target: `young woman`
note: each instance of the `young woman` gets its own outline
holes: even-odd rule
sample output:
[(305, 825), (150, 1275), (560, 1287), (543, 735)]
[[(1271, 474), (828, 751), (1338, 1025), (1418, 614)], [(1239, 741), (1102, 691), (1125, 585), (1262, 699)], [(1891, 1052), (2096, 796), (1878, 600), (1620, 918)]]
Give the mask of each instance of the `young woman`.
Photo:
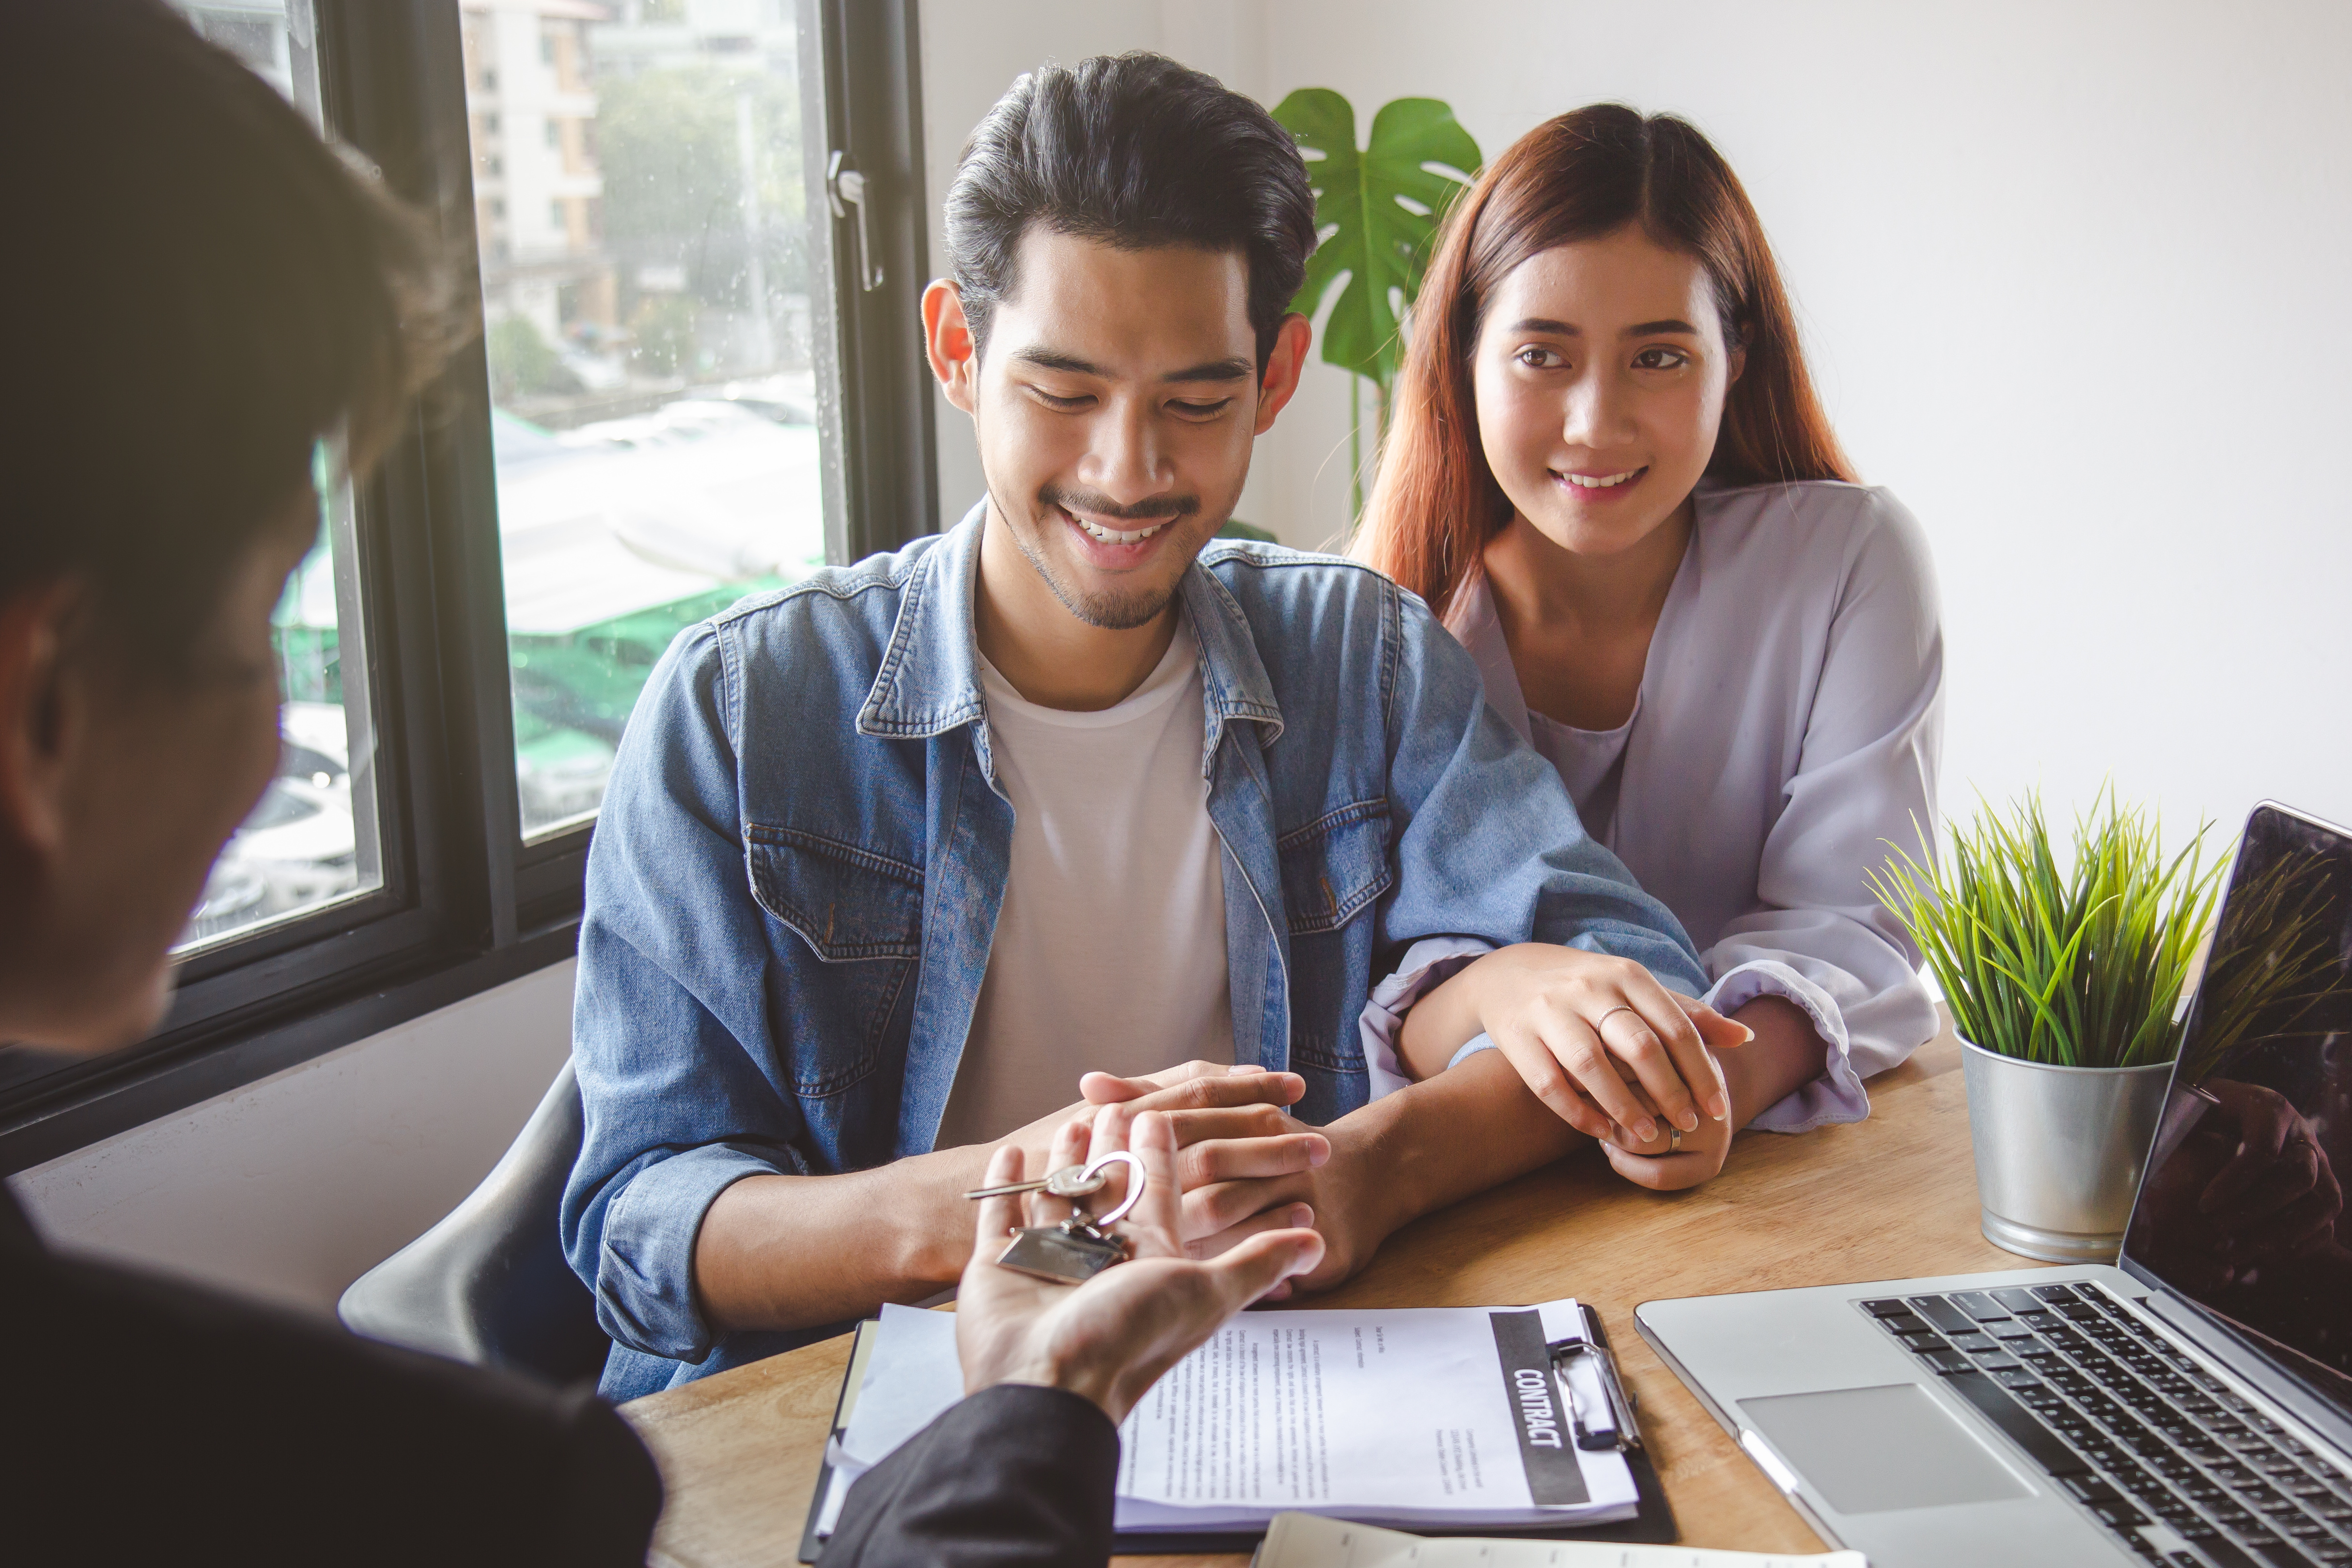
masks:
[[(1892, 851), (1933, 842), (1941, 725), (1941, 639), (1929, 555), (1918, 525), (1890, 494), (1857, 484), (1808, 380), (1790, 309), (1756, 212), (1720, 154), (1686, 121), (1602, 104), (1538, 126), (1493, 162), (1452, 211), (1415, 310), (1416, 328), (1361, 546), (1370, 560), (1426, 599), (1482, 665), (1491, 706), (1559, 768), (1589, 830), (1684, 922), (1715, 982), (1706, 1000), (1755, 1031), (1744, 1048), (1717, 1052), (1732, 1113), (1683, 1135), (1603, 1143), (1618, 1171), (1653, 1188), (1685, 1187), (1716, 1174), (1739, 1125), (1794, 1132), (1868, 1114), (1863, 1079), (1900, 1062), (1937, 1028), (1908, 936), (1872, 897), (1865, 878)], [(1473, 1020), (1445, 1019), (1455, 976), (1414, 1004), (1398, 1040), (1402, 1069), (1417, 1078), (1444, 1069)], [(1589, 1046), (1488, 1030), (1529, 1082), (1589, 1076)]]

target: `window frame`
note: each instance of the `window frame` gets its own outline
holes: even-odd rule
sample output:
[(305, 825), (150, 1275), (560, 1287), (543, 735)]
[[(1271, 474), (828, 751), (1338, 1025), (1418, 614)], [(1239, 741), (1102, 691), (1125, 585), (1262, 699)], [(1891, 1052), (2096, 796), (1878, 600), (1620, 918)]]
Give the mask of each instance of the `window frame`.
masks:
[[(527, 844), (520, 834), (486, 346), (478, 329), (412, 417), (406, 434), (355, 495), (383, 876), (381, 887), (208, 946), (178, 961), (178, 985), (165, 1023), (139, 1045), (0, 1084), (0, 1175), (15, 1174), (568, 958), (575, 951), (591, 823)], [(828, 559), (845, 562), (933, 530), (938, 511), (931, 402), (919, 323), (906, 287), (927, 274), (917, 0), (797, 0), (804, 170), (812, 214), (826, 211), (824, 167), (833, 149), (866, 176), (867, 239), (887, 282), (871, 293), (857, 287), (856, 208), (814, 250), (813, 294), (834, 306), (813, 313), (817, 362), (837, 367), (818, 393)], [(435, 212), (478, 328), (481, 295), (458, 0), (315, 0), (322, 112), (334, 136), (380, 167), (391, 189)]]

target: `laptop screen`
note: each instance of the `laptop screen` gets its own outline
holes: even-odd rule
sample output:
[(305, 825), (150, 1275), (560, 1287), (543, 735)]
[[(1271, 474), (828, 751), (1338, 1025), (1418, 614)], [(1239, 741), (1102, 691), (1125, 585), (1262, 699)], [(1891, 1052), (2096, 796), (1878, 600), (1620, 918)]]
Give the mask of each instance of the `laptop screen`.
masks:
[(2252, 813), (2229, 880), (2213, 943), (2183, 1035), (2181, 1053), (2122, 1251), (2126, 1265), (2220, 1317), (2352, 1416), (2352, 1218), (2344, 1214), (2346, 1185), (2352, 1185), (2352, 839), (2267, 805)]

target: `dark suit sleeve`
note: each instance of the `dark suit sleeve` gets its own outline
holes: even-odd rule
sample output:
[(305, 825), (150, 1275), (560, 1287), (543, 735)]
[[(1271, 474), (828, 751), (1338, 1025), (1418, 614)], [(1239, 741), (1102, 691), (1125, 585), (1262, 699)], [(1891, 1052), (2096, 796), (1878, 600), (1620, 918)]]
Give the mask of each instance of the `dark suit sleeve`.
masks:
[(963, 1568), (1103, 1568), (1113, 1544), (1113, 1506), (1119, 1450), (1118, 1431), (1101, 1409), (1078, 1395), (1034, 1385), (1000, 1385), (974, 1395), (954, 1406), (854, 1485), (822, 1558), (823, 1568), (877, 1568), (908, 1563)]
[(250, 1568), (323, 1564), (446, 1568), (639, 1568), (663, 1495), (652, 1459), (622, 1418), (585, 1384), (567, 1390), (359, 1339), (325, 1322), (110, 1266), (53, 1258), (21, 1246), (0, 1252), (0, 1341), (10, 1345), (13, 1372), (0, 1396), (0, 1416), (24, 1450), (0, 1469), (1, 1562), (100, 1563), (235, 1561)]

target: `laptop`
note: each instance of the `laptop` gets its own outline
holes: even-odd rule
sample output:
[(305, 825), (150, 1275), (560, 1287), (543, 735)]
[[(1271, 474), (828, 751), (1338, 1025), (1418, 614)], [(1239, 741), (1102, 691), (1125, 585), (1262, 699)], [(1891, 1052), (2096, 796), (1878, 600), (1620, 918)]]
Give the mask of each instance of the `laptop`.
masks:
[[(1885, 1568), (2027, 1568), (2147, 1563), (2172, 1568), (2305, 1568), (2352, 1563), (2352, 1215), (2339, 1212), (2352, 1159), (2352, 834), (2267, 802), (2253, 810), (2230, 871), (2211, 954), (2187, 1013), (2180, 1051), (2117, 1262), (1646, 1302), (1635, 1310), (1638, 1330), (1822, 1536)], [(2251, 1145), (2240, 1169), (2275, 1186), (2240, 1210), (2209, 1202), (2216, 1176)]]

